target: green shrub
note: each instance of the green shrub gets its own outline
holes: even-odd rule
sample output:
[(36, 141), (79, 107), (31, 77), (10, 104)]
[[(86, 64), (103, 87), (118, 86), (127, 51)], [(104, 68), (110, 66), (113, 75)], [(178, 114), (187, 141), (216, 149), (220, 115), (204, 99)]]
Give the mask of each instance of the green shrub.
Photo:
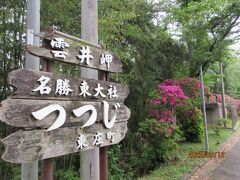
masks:
[(203, 120), (201, 111), (194, 105), (190, 102), (189, 101), (188, 105), (181, 107), (180, 106), (177, 110), (177, 121), (179, 125), (180, 129), (183, 133), (184, 137), (185, 137), (186, 141), (193, 142), (200, 142), (201, 140), (201, 136), (203, 132)]
[(54, 175), (54, 179), (61, 180), (79, 180), (80, 176), (80, 174), (77, 174), (79, 173), (75, 171), (74, 168), (70, 168), (66, 169), (60, 169), (57, 171), (56, 171)]
[(217, 121), (217, 125), (221, 127), (226, 127), (224, 126), (229, 127), (231, 125), (232, 121), (230, 118), (219, 118)]
[(173, 130), (173, 126), (167, 123), (159, 123), (161, 122), (154, 120), (156, 119), (148, 119), (145, 121), (140, 123), (140, 127), (139, 127), (137, 136), (139, 137), (138, 140), (139, 147), (138, 151), (139, 153), (131, 158), (134, 169), (136, 169), (138, 175), (140, 175), (144, 174), (157, 167), (161, 163), (166, 162), (172, 159), (173, 159), (173, 150), (175, 150), (177, 145), (174, 138), (175, 134)]
[(133, 175), (129, 172), (126, 173), (124, 170), (123, 164), (121, 162), (121, 148), (120, 144), (119, 144), (111, 147), (108, 151), (108, 156), (109, 162), (108, 160), (109, 166), (109, 180), (126, 179), (132, 179), (132, 177)]

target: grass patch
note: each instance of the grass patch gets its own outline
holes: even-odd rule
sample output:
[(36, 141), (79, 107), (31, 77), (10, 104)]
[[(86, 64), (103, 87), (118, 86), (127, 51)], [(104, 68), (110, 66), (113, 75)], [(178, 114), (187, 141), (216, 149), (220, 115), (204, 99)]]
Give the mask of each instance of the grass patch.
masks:
[[(182, 179), (185, 177), (184, 176), (192, 171), (194, 167), (195, 167), (205, 160), (200, 158), (196, 159), (188, 158), (188, 153), (190, 152), (203, 151), (205, 150), (205, 146), (204, 137), (202, 137), (202, 141), (203, 142), (199, 143), (179, 142), (178, 148), (177, 149), (175, 153), (176, 158), (175, 160), (171, 162), (166, 164), (162, 164), (159, 168), (153, 171), (150, 175), (141, 178), (138, 180), (153, 180)], [(221, 129), (220, 134), (221, 135), (216, 135), (216, 134), (212, 128), (209, 128), (208, 136), (209, 138), (209, 151), (216, 151), (219, 147), (221, 145), (233, 134), (233, 130), (229, 129)]]

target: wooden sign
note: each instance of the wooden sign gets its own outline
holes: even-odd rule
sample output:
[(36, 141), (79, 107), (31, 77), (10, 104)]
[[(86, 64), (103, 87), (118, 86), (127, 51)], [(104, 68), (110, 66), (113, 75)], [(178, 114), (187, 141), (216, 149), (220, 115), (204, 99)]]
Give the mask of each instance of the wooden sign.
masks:
[(108, 146), (117, 143), (123, 139), (127, 130), (127, 121), (130, 117), (130, 111), (123, 103), (129, 92), (128, 88), (120, 84), (116, 83), (78, 78), (66, 76), (59, 76), (49, 73), (23, 69), (11, 72), (8, 77), (8, 81), (15, 91), (9, 98), (1, 103), (0, 114), (0, 120), (14, 127), (19, 127), (24, 129), (8, 136), (1, 141), (5, 145), (6, 150), (2, 157), (6, 161), (17, 163), (23, 163), (62, 155), (92, 149), (96, 146)]
[[(107, 146), (119, 143), (124, 137), (127, 131), (127, 122), (123, 122), (119, 123), (116, 123), (114, 127), (110, 130), (106, 129), (103, 125), (99, 124), (94, 124), (93, 127), (83, 129), (80, 127), (67, 127), (58, 129), (58, 130), (47, 132), (44, 130), (22, 131), (22, 130), (16, 132), (1, 141), (6, 146), (6, 150), (2, 157), (6, 161), (14, 163), (25, 163), (30, 162), (36, 160), (40, 160), (59, 156), (86, 150), (92, 149), (95, 145), (100, 147)], [(84, 141), (83, 144), (79, 141)]]
[[(99, 101), (103, 100), (108, 101), (123, 102), (128, 95), (130, 90), (126, 86), (116, 83), (104, 81), (86, 79), (82, 78), (72, 77), (62, 75), (62, 76), (56, 75), (46, 72), (22, 69), (11, 72), (8, 76), (8, 80), (9, 84), (15, 87), (16, 91), (12, 94), (11, 98), (25, 99), (54, 100), (69, 100), (76, 101), (80, 100), (95, 101), (99, 100)], [(33, 90), (38, 88), (41, 84), (41, 77), (46, 83), (45, 88), (49, 87), (49, 93), (44, 93), (39, 90), (33, 91)], [(108, 94), (112, 86), (112, 90), (116, 90), (117, 97), (113, 97), (111, 98)], [(87, 88), (87, 92), (90, 94), (85, 94), (85, 98), (82, 90), (81, 92), (81, 88), (83, 89)], [(102, 97), (100, 93), (97, 96), (97, 89), (101, 89)], [(70, 90), (64, 92), (64, 86), (66, 89), (66, 84)], [(62, 84), (58, 85), (60, 81)]]
[[(90, 116), (92, 111), (89, 110), (80, 117), (74, 116), (73, 110), (86, 105), (90, 105), (94, 107), (98, 113), (97, 114), (97, 121), (103, 121), (103, 106), (104, 106), (103, 102), (74, 101), (59, 101), (45, 100), (15, 99), (7, 99), (1, 103), (0, 120), (5, 123), (12, 126), (16, 127), (31, 128), (31, 129), (38, 128), (48, 128), (54, 123), (58, 116), (60, 110), (56, 110), (51, 113), (42, 120), (37, 120), (31, 113), (50, 106), (56, 104), (60, 106), (64, 109), (66, 113), (66, 117), (63, 126), (67, 126), (82, 125), (88, 120)], [(118, 103), (119, 107), (117, 109), (115, 108), (116, 102), (110, 102), (109, 105), (109, 116), (111, 117), (115, 114), (117, 114), (116, 118), (116, 122), (122, 122), (127, 121), (130, 117), (130, 110), (122, 103)]]
[[(87, 150), (92, 149), (96, 146), (102, 147), (119, 143), (124, 137), (127, 131), (127, 122), (130, 117), (130, 111), (123, 103), (129, 94), (129, 90), (126, 86), (117, 83), (51, 74), (52, 73), (21, 69), (11, 72), (8, 77), (9, 84), (13, 87), (14, 93), (7, 99), (1, 103), (0, 110), (0, 121), (12, 126), (17, 127), (22, 129), (1, 140), (7, 149), (2, 156), (3, 160), (14, 163), (26, 163), (36, 160), (40, 160)], [(32, 54), (46, 59), (59, 61), (65, 63), (69, 63), (110, 72), (121, 72), (122, 65), (119, 59), (110, 52), (98, 46), (74, 37), (61, 33), (51, 28), (39, 35), (47, 41), (46, 46), (42, 47), (27, 46), (27, 50)]]
[(85, 67), (111, 72), (122, 72), (122, 64), (119, 58), (109, 51), (101, 47), (77, 38), (57, 31), (52, 28), (48, 28), (45, 32), (41, 33), (40, 32), (40, 36), (49, 42), (46, 47), (27, 46), (27, 50), (30, 54), (46, 59), (50, 60), (54, 60), (62, 62), (69, 63)]

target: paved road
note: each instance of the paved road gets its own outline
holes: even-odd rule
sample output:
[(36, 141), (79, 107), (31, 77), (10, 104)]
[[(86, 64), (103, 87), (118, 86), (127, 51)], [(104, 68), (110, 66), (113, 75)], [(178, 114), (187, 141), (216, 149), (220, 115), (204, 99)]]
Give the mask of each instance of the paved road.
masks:
[(212, 177), (209, 179), (218, 180), (240, 180), (240, 139), (235, 146), (231, 149), (230, 153), (226, 158), (222, 164), (214, 170)]

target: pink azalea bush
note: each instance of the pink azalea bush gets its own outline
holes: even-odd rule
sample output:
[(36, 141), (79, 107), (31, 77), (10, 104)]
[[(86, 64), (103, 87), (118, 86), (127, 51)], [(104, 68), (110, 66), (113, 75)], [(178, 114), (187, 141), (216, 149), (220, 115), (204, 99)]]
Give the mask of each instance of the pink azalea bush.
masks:
[[(178, 136), (179, 128), (187, 141), (199, 141), (201, 133), (201, 125), (200, 98), (200, 83), (197, 79), (191, 78), (185, 78), (177, 80), (166, 80), (157, 86), (156, 90), (153, 92), (151, 92), (151, 99), (148, 100), (149, 110), (149, 114), (150, 118), (148, 118), (144, 121), (140, 123), (136, 135), (139, 136), (139, 155), (140, 163), (138, 159), (138, 161), (141, 165), (149, 164), (148, 168), (151, 169), (160, 163), (168, 160), (174, 157), (175, 150), (177, 145), (175, 140)], [(174, 116), (177, 116), (177, 122), (179, 126), (175, 126), (174, 121)], [(139, 163), (135, 165), (139, 167)]]
[[(217, 103), (222, 103), (222, 95), (220, 94), (216, 94), (214, 95), (213, 95), (209, 97), (209, 101), (210, 103), (214, 103), (219, 102)], [(225, 102), (227, 106), (231, 106), (231, 103), (237, 101), (235, 99), (228, 95), (225, 95)]]
[[(201, 133), (201, 129), (200, 125), (201, 121), (200, 102), (200, 81), (194, 78), (184, 78), (177, 80), (166, 80), (159, 85), (158, 86), (155, 95), (149, 102), (150, 106), (149, 115), (157, 120), (159, 123), (171, 125), (173, 124), (174, 118), (173, 110), (175, 110), (175, 114), (177, 115), (177, 120), (180, 124), (180, 129), (182, 129), (187, 140), (192, 141), (190, 138), (195, 139), (194, 141), (199, 141)], [(205, 91), (210, 94), (208, 89), (206, 87)], [(173, 133), (173, 129), (166, 132), (170, 132)], [(186, 128), (190, 129), (189, 132)]]
[(170, 135), (171, 134), (173, 133), (174, 126), (172, 126), (174, 119), (172, 109), (176, 108), (177, 106), (181, 106), (185, 104), (187, 98), (184, 94), (183, 90), (178, 86), (173, 84), (173, 82), (168, 80), (169, 81), (165, 81), (157, 87), (157, 90), (154, 98), (152, 98), (149, 102), (152, 108), (148, 111), (150, 116), (155, 118), (158, 122), (162, 124), (165, 130), (164, 132)]
[(201, 95), (199, 93), (200, 85), (200, 81), (194, 78), (182, 78), (184, 79), (176, 80), (166, 80), (158, 86), (157, 90), (156, 97), (152, 98), (149, 102), (154, 108), (150, 109), (149, 112), (150, 115), (155, 118), (161, 122), (167, 122), (172, 123), (173, 121), (173, 115), (171, 110), (177, 108), (175, 107), (180, 107), (186, 105), (189, 98), (197, 98)]
[[(240, 112), (240, 100), (236, 99), (235, 99), (232, 97), (228, 95), (225, 95), (225, 103), (228, 110), (230, 110), (232, 104), (235, 104), (237, 107), (237, 111)], [(211, 95), (208, 100), (211, 103), (222, 103), (222, 95), (220, 94), (214, 94), (216, 95)]]
[[(195, 78), (192, 78), (187, 77), (177, 80), (165, 80), (162, 84), (162, 85), (171, 86), (176, 85), (174, 86), (179, 86), (187, 97), (192, 98), (199, 98), (200, 96), (200, 85), (201, 87), (200, 81)], [(210, 96), (211, 94), (208, 88), (206, 86), (204, 90), (206, 96)]]
[(150, 100), (150, 104), (155, 108), (149, 110), (149, 114), (161, 122), (173, 123), (173, 115), (171, 110), (176, 107), (179, 106), (183, 105), (185, 101), (187, 98), (184, 94), (183, 90), (178, 86), (174, 85), (165, 85), (160, 84), (158, 87), (156, 97)]
[(183, 91), (179, 86), (173, 85), (170, 86), (166, 85), (159, 85), (158, 90), (159, 95), (163, 98), (161, 100), (163, 104), (168, 105), (173, 108), (175, 108), (177, 106), (182, 105), (182, 104), (187, 97), (185, 96)]
[(240, 100), (237, 100), (235, 101), (237, 106), (237, 111), (240, 112)]
[(150, 110), (149, 113), (152, 117), (155, 117), (158, 121), (162, 123), (162, 122), (166, 122), (172, 124), (173, 122), (173, 115), (171, 110), (166, 110), (162, 112), (161, 112), (157, 110), (153, 109), (154, 110)]

